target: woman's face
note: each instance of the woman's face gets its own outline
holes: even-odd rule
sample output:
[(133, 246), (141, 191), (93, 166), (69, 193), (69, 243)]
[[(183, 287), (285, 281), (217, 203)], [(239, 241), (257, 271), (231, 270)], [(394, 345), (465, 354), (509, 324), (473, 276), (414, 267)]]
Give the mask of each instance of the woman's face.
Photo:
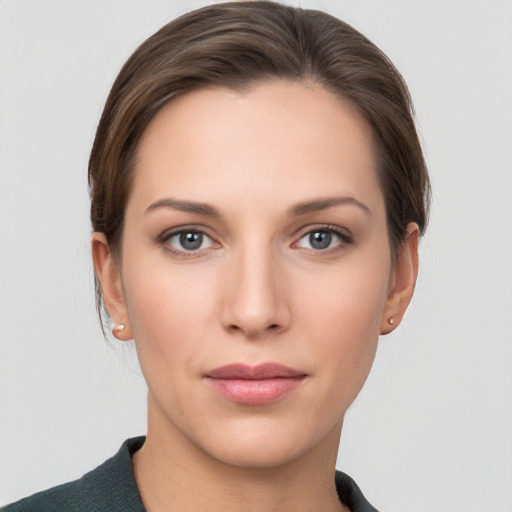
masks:
[[(121, 256), (118, 266), (97, 264), (110, 313), (116, 323), (127, 324), (123, 337), (134, 337), (141, 366), (149, 388), (149, 431), (180, 440), (190, 448), (234, 465), (256, 467), (279, 465), (321, 448), (335, 449), (345, 413), (361, 388), (373, 362), (379, 333), (389, 331), (388, 318), (401, 316), (407, 304), (397, 298), (405, 280), (391, 264), (383, 196), (378, 184), (369, 131), (357, 112), (317, 85), (277, 81), (259, 85), (244, 93), (221, 89), (206, 89), (182, 95), (163, 108), (149, 125), (140, 144), (132, 192), (127, 204)], [(93, 244), (93, 253), (103, 244), (100, 236)], [(412, 255), (404, 265), (411, 268)]]

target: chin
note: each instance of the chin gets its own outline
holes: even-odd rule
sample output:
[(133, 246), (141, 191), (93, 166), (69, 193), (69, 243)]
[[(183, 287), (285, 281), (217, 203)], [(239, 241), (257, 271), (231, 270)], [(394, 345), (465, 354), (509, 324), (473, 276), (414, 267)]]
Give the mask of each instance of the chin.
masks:
[(299, 449), (297, 446), (292, 446), (291, 443), (284, 443), (274, 439), (265, 440), (265, 442), (249, 443), (230, 442), (228, 446), (221, 447), (217, 446), (212, 454), (218, 461), (231, 466), (244, 469), (255, 469), (262, 470), (271, 469), (284, 466), (300, 458), (304, 450)]
[(224, 425), (223, 428), (211, 432), (222, 432), (222, 435), (214, 435), (208, 438), (201, 448), (205, 452), (219, 462), (238, 468), (263, 470), (286, 466), (305, 457), (337, 452), (341, 430), (341, 420), (331, 427), (317, 423), (312, 425), (298, 419), (293, 425), (284, 420), (265, 421), (259, 418), (255, 421), (236, 422), (232, 425)]

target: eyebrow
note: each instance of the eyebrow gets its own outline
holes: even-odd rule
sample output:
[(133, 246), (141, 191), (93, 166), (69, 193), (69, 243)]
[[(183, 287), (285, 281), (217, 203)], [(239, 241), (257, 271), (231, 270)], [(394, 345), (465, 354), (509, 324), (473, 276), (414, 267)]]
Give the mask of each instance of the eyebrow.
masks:
[[(335, 206), (348, 204), (356, 206), (363, 210), (366, 214), (371, 214), (370, 209), (363, 203), (353, 197), (347, 196), (342, 197), (324, 198), (299, 203), (288, 210), (288, 216), (299, 216), (324, 210)], [(189, 213), (213, 217), (221, 217), (219, 211), (209, 204), (204, 203), (180, 200), (169, 198), (165, 198), (156, 201), (147, 208), (145, 214), (159, 208), (169, 208)]]
[(339, 205), (345, 205), (347, 204), (356, 206), (361, 209), (367, 214), (371, 215), (371, 210), (365, 204), (351, 196), (324, 198), (300, 203), (292, 207), (287, 213), (291, 216), (297, 216), (320, 211)]
[(155, 201), (147, 208), (145, 214), (159, 208), (169, 208), (189, 213), (213, 217), (220, 217), (220, 213), (213, 207), (205, 203), (201, 203), (188, 201), (178, 200), (170, 198), (166, 198)]

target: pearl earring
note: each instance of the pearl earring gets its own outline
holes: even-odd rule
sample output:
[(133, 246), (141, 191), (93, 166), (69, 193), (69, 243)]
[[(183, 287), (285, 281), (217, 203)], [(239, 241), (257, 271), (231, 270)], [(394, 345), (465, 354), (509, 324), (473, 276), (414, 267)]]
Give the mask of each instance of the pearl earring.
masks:
[(393, 317), (392, 317), (390, 318), (389, 318), (388, 322), (390, 325), (394, 325), (395, 322)]
[(117, 332), (123, 331), (125, 329), (125, 325), (124, 324), (120, 324), (116, 326), (113, 330)]

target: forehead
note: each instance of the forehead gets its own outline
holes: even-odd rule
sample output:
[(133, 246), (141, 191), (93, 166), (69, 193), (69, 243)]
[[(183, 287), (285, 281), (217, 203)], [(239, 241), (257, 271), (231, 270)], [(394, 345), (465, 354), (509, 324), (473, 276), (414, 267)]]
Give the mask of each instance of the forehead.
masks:
[(317, 85), (283, 81), (262, 83), (244, 92), (215, 88), (202, 89), (180, 96), (162, 108), (145, 130), (139, 146), (131, 202), (137, 202), (141, 208), (166, 194), (186, 199), (211, 202), (213, 198), (224, 204), (236, 198), (245, 198), (265, 203), (308, 200), (312, 195), (325, 196), (340, 194), (353, 194), (364, 202), (383, 202), (378, 184), (370, 130), (364, 120), (351, 105)]

